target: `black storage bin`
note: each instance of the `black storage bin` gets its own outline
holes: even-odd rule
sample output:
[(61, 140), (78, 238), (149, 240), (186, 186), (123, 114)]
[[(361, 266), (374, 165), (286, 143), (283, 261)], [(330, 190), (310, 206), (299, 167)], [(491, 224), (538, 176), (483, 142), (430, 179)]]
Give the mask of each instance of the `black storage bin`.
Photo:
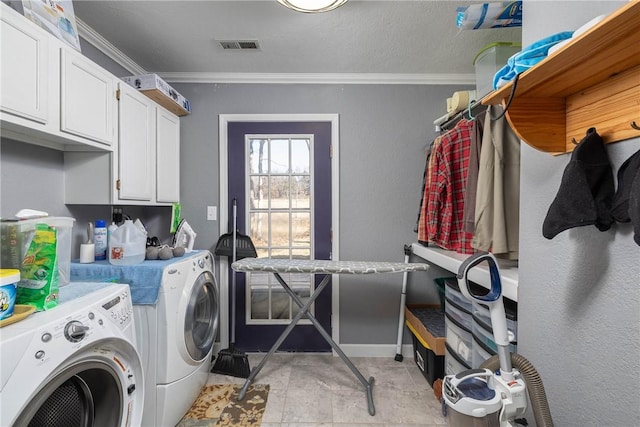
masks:
[(430, 349), (425, 347), (416, 336), (415, 334), (412, 334), (413, 346), (414, 361), (430, 385), (432, 386), (434, 381), (439, 378), (442, 379), (444, 376), (444, 356), (438, 356)]

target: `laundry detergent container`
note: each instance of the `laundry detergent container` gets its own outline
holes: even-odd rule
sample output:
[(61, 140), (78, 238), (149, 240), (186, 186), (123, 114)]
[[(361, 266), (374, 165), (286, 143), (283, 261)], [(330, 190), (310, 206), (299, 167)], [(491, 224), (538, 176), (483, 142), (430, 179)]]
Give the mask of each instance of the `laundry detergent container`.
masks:
[(0, 225), (0, 268), (9, 269), (20, 269), (28, 249), (34, 237), (37, 224), (46, 224), (56, 230), (56, 254), (58, 266), (58, 286), (68, 285), (70, 281), (70, 269), (73, 227), (75, 219), (68, 217), (51, 217), (17, 220), (1, 220)]
[(115, 265), (134, 265), (143, 262), (145, 258), (146, 244), (146, 234), (136, 225), (130, 220), (126, 220), (123, 224), (113, 231), (109, 239), (108, 245), (109, 249), (109, 254), (108, 259), (110, 264)]
[(14, 311), (17, 293), (17, 284), (20, 279), (20, 271), (16, 269), (0, 269), (0, 320), (6, 319), (12, 316)]

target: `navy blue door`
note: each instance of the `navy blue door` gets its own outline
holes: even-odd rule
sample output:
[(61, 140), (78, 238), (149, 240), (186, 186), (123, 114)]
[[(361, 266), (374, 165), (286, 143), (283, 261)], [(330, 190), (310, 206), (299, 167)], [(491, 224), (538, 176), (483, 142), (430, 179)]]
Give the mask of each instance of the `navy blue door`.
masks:
[[(232, 199), (237, 199), (238, 230), (252, 239), (260, 257), (292, 259), (331, 259), (331, 122), (228, 122), (228, 187), (230, 214), (232, 220)], [(284, 291), (271, 273), (237, 273), (236, 345), (244, 351), (267, 351), (298, 311), (298, 307)], [(330, 347), (307, 319), (303, 319), (279, 348), (284, 351), (331, 351)], [(306, 301), (322, 278), (302, 274), (282, 276), (302, 301)], [(317, 298), (312, 312), (327, 331), (331, 334), (331, 285)]]

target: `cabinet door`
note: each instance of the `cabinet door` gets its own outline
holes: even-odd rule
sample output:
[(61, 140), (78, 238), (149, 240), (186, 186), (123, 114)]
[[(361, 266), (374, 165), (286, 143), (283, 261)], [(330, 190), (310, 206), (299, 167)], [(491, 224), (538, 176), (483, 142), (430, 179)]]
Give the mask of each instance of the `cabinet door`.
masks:
[(180, 124), (179, 117), (161, 107), (157, 107), (156, 122), (156, 139), (157, 147), (156, 151), (157, 155), (156, 168), (156, 201), (159, 203), (168, 203), (179, 202), (180, 196)]
[(120, 83), (119, 115), (118, 113), (119, 129), (118, 158), (118, 170), (117, 199), (124, 201), (128, 200), (153, 201), (155, 153), (155, 103), (150, 99), (124, 83)]
[(110, 73), (80, 54), (67, 48), (61, 49), (61, 131), (92, 140), (109, 146), (113, 145), (115, 137), (115, 127), (114, 123), (116, 103), (115, 94), (116, 78)]
[(48, 122), (48, 77), (47, 72), (49, 61), (49, 45), (48, 35), (35, 27), (23, 17), (15, 14), (3, 4), (0, 29), (0, 109), (4, 112), (44, 124)]

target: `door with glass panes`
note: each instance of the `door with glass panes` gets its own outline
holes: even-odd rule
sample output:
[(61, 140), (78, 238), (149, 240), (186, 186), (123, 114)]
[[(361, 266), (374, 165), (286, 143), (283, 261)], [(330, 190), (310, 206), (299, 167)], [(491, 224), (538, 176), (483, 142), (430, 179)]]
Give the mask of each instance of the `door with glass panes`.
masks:
[[(331, 122), (229, 122), (228, 127), (229, 206), (237, 199), (237, 231), (249, 236), (256, 247), (259, 257), (286, 259), (331, 259)], [(300, 309), (285, 292), (271, 273), (254, 272), (250, 273), (236, 273), (237, 292), (236, 329), (236, 346), (245, 351), (267, 351)], [(331, 351), (330, 347), (308, 320), (303, 318), (280, 347), (280, 351)], [(322, 279), (313, 275), (292, 273), (281, 275), (304, 303)], [(311, 311), (327, 331), (331, 334), (331, 285), (316, 299)]]

